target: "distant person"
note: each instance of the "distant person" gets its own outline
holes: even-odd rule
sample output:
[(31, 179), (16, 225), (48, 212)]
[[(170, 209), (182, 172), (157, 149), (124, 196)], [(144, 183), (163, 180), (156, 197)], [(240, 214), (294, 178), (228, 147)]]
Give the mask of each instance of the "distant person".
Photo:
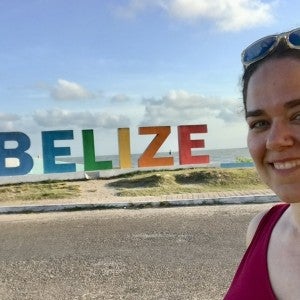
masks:
[(285, 33), (264, 37), (247, 47), (242, 54), (242, 59), (244, 67), (243, 82), (243, 98), (246, 120), (249, 126), (247, 142), (249, 150), (259, 174), (262, 179), (276, 194), (283, 203), (276, 204), (269, 210), (259, 214), (250, 222), (247, 233), (247, 244), (248, 248), (240, 264), (229, 289), (224, 299), (258, 300), (281, 299), (287, 300), (300, 299), (300, 28)]

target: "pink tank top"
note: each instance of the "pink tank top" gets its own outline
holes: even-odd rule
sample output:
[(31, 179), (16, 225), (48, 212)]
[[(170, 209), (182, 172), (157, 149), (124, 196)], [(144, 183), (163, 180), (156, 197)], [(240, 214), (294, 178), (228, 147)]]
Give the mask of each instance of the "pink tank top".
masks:
[(264, 215), (250, 244), (244, 255), (242, 260), (237, 270), (230, 287), (224, 299), (225, 300), (237, 300), (241, 299), (246, 300), (275, 300), (276, 298), (272, 289), (269, 277), (267, 263), (267, 253), (270, 236), (275, 225), (285, 211), (289, 206), (289, 204), (279, 204), (274, 206)]

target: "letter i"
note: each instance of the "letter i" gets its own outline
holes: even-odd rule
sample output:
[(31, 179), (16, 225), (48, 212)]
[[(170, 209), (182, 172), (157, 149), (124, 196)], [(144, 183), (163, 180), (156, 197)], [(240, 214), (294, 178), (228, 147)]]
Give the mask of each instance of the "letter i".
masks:
[(131, 158), (130, 139), (130, 133), (129, 128), (118, 128), (118, 137), (119, 155), (119, 159), (120, 169), (122, 169), (131, 168), (132, 166)]

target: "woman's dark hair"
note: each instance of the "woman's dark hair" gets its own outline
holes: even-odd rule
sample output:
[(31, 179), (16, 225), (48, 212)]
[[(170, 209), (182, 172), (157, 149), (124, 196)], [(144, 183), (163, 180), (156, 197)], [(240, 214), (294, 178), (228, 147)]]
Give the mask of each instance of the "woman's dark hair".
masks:
[(300, 50), (298, 49), (293, 49), (288, 46), (284, 40), (281, 40), (277, 46), (273, 51), (273, 52), (268, 55), (264, 58), (252, 64), (245, 69), (242, 78), (242, 90), (243, 100), (244, 110), (246, 113), (247, 109), (247, 93), (249, 81), (251, 77), (258, 68), (265, 62), (272, 59), (276, 59), (286, 57), (291, 57), (300, 60)]

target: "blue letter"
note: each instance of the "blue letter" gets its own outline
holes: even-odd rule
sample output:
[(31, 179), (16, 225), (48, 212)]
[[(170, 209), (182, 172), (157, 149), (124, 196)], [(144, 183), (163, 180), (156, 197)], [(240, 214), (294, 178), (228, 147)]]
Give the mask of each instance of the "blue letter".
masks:
[[(30, 138), (25, 134), (21, 132), (2, 132), (0, 135), (0, 176), (5, 176), (24, 175), (30, 172), (33, 166), (33, 159), (28, 153), (24, 152), (30, 148)], [(17, 158), (19, 161), (19, 166), (15, 167), (6, 167), (6, 158)], [(5, 144), (6, 141), (14, 141), (18, 144), (16, 148), (12, 148), (6, 149)]]
[(55, 156), (69, 156), (71, 152), (70, 151), (70, 147), (55, 147), (54, 142), (56, 140), (62, 140), (73, 139), (73, 130), (64, 130), (66, 131), (60, 130), (62, 131), (48, 131), (42, 132), (43, 156), (44, 173), (57, 173), (72, 172), (76, 172), (76, 163), (63, 163), (55, 164)]

